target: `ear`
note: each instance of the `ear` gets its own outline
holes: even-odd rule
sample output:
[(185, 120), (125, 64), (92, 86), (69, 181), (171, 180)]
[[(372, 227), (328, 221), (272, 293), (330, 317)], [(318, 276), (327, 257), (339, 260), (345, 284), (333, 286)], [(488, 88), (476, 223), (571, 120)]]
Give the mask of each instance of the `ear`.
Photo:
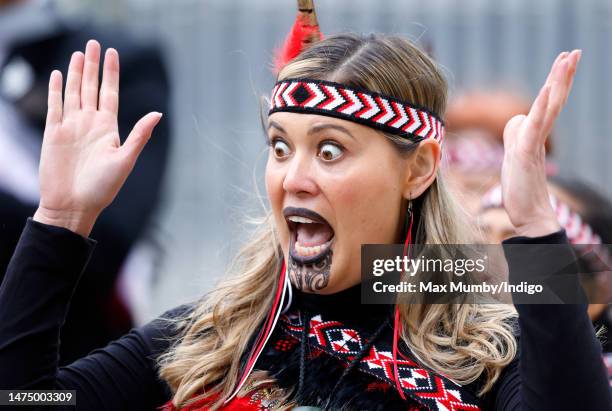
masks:
[(441, 150), (440, 144), (436, 141), (432, 139), (428, 139), (422, 141), (410, 157), (406, 158), (404, 185), (403, 194), (404, 198), (411, 199), (419, 197), (434, 181), (436, 177), (438, 168), (440, 164)]

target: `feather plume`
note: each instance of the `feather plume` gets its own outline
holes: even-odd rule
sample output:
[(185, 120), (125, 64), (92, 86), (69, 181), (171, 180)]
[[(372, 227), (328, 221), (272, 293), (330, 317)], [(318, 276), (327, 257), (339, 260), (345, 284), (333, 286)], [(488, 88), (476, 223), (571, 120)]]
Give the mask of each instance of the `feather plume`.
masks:
[(274, 73), (276, 74), (290, 61), (312, 44), (323, 39), (317, 19), (313, 0), (298, 0), (298, 13), (290, 32), (286, 38), (282, 47), (277, 49), (274, 54)]

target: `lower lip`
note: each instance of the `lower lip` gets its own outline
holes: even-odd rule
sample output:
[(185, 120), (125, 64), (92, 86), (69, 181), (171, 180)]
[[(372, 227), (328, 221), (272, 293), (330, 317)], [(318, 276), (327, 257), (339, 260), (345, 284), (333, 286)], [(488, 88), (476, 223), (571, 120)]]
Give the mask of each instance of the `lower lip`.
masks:
[(334, 242), (335, 238), (332, 236), (331, 243), (325, 248), (326, 249), (315, 255), (309, 256), (302, 256), (298, 254), (295, 249), (295, 245), (296, 239), (294, 233), (291, 237), (289, 251), (291, 258), (296, 262), (303, 264), (314, 264), (319, 262), (325, 258), (330, 252)]

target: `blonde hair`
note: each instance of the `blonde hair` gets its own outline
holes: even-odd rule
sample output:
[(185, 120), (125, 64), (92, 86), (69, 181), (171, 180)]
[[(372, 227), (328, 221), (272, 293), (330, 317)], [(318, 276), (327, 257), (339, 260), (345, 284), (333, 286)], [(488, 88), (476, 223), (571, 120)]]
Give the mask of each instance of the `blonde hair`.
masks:
[[(182, 331), (180, 340), (160, 358), (160, 376), (167, 381), (174, 393), (173, 402), (179, 408), (207, 395), (218, 394), (217, 406), (229, 396), (238, 379), (241, 360), (248, 347), (249, 340), (268, 313), (277, 283), (281, 252), (272, 217), (268, 215), (256, 223), (255, 233), (230, 266), (227, 278), (198, 304), (194, 311), (177, 325)], [(487, 304), (438, 304), (434, 305), (399, 305), (402, 324), (401, 337), (423, 365), (461, 384), (468, 384), (482, 378), (479, 396), (489, 391), (505, 367), (515, 356), (517, 348), (511, 321), (517, 315), (511, 306)], [(408, 40), (394, 36), (344, 34), (333, 36), (313, 45), (284, 67), (278, 75), (278, 80), (293, 77), (327, 80), (364, 88), (405, 100), (426, 108), (443, 119), (447, 96), (447, 83), (435, 63)], [(439, 176), (421, 197), (419, 223), (416, 230), (416, 242), (432, 244), (463, 244), (473, 239), (458, 222), (468, 217), (458, 212)], [(386, 135), (400, 151), (409, 154), (416, 145), (398, 137)]]

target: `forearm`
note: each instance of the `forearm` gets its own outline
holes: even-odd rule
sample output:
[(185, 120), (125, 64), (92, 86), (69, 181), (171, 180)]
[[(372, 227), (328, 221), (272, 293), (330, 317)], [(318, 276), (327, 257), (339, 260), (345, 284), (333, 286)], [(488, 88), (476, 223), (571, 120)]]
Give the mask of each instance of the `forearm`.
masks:
[(610, 394), (607, 378), (601, 355), (601, 347), (594, 334), (593, 328), (586, 313), (586, 305), (517, 305), (522, 336), (520, 341), (521, 359), (519, 369), (522, 383), (521, 394), (523, 409), (561, 409), (606, 410), (611, 409)]
[(54, 388), (58, 361), (59, 331), (64, 321), (70, 300), (82, 272), (93, 250), (95, 242), (80, 236), (66, 229), (42, 224), (29, 219), (8, 268), (0, 290), (0, 365), (0, 387), (4, 389), (27, 388)]
[[(594, 330), (588, 317), (586, 304), (515, 304), (519, 315), (520, 335), (520, 360), (519, 369), (521, 384), (520, 389), (521, 409), (555, 409), (608, 410), (612, 406), (607, 378), (601, 355), (601, 346), (595, 335)], [(549, 263), (538, 251), (539, 244), (555, 244), (561, 248), (566, 243), (568, 253), (572, 253), (564, 233), (560, 232), (537, 238), (514, 238), (510, 243), (533, 244), (530, 249), (534, 258), (526, 258), (531, 262), (530, 271), (546, 270)], [(509, 259), (511, 281), (517, 270), (525, 269), (524, 265), (517, 268)], [(577, 275), (569, 277), (577, 290), (581, 287)]]

